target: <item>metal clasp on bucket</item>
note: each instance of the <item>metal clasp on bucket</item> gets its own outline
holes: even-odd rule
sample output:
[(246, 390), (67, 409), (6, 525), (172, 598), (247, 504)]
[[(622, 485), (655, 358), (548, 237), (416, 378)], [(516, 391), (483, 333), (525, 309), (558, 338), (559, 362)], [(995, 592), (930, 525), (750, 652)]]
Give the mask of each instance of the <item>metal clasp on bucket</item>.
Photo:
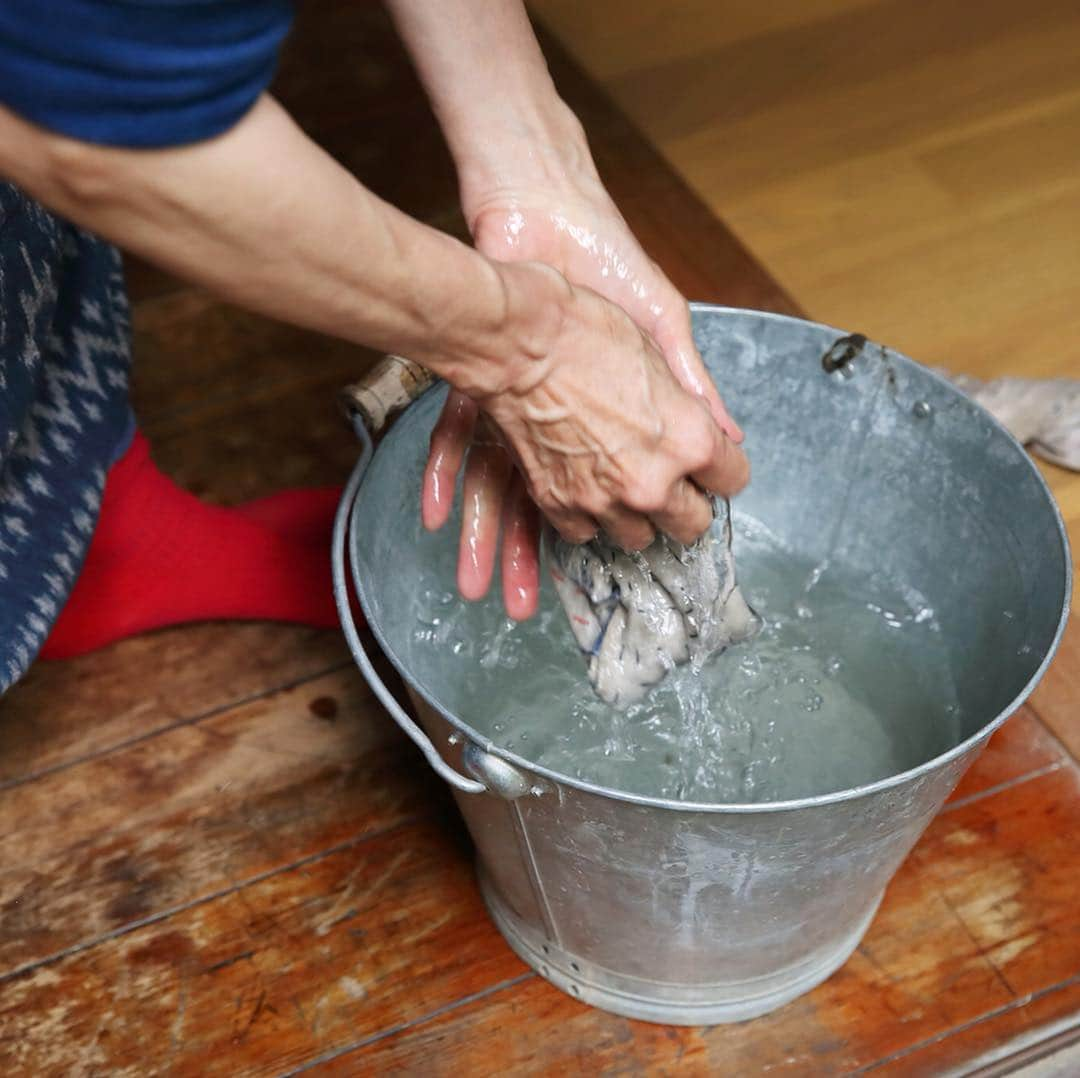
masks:
[(346, 387), (342, 393), (342, 404), (361, 443), (361, 454), (345, 488), (335, 519), (332, 542), (332, 567), (334, 596), (345, 637), (355, 661), (378, 699), (405, 733), (418, 747), (434, 770), (457, 790), (467, 793), (491, 792), (506, 799), (515, 799), (530, 791), (529, 782), (511, 765), (472, 742), (466, 742), (463, 751), (464, 766), (475, 778), (465, 777), (447, 763), (427, 735), (398, 703), (375, 670), (361, 640), (350, 609), (345, 562), (350, 515), (354, 501), (374, 452), (373, 439), (393, 416), (426, 391), (436, 381), (429, 371), (402, 357), (389, 355), (383, 358), (362, 381)]

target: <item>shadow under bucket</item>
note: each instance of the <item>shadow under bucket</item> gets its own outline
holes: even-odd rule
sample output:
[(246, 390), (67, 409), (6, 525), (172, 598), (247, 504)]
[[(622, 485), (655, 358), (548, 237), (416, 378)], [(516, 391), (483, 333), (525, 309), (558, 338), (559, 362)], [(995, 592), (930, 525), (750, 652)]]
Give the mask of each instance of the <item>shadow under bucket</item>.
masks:
[[(349, 645), (377, 695), (451, 786), (477, 847), (481, 888), (493, 918), (516, 953), (551, 982), (584, 1001), (629, 1017), (682, 1025), (739, 1021), (766, 1013), (813, 987), (844, 963), (863, 935), (894, 872), (987, 740), (1035, 687), (1058, 644), (1068, 614), (1071, 568), (1064, 527), (1048, 489), (1024, 450), (989, 415), (942, 379), (898, 353), (818, 324), (773, 314), (694, 305), (694, 332), (706, 363), (746, 432), (755, 478), (736, 504), (809, 561), (825, 559), (906, 581), (932, 597), (964, 724), (952, 747), (922, 764), (874, 783), (798, 800), (732, 804), (691, 803), (619, 792), (551, 771), (498, 746), (443, 704), (446, 695), (410, 646), (419, 553), (401, 546), (416, 520), (418, 491), (401, 477), (418, 473), (444, 393), (430, 390), (402, 416), (372, 458), (368, 442), (342, 500), (334, 539), (335, 585)], [(374, 673), (350, 619), (345, 588), (345, 551), (369, 626), (409, 688), (423, 731), (401, 710)]]

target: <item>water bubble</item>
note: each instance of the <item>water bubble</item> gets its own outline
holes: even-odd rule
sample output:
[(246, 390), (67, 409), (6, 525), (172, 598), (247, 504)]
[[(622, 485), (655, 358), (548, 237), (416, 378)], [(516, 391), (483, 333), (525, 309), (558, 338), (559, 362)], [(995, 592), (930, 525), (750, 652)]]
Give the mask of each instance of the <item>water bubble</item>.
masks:
[(824, 703), (824, 699), (819, 693), (811, 693), (807, 698), (804, 707), (807, 712), (816, 712), (820, 710)]
[(798, 618), (805, 620), (813, 617), (813, 612), (809, 606), (802, 602), (798, 602), (795, 607), (795, 613)]
[(739, 661), (739, 670), (748, 677), (755, 678), (761, 675), (762, 669), (762, 661), (760, 656), (751, 652), (743, 655)]

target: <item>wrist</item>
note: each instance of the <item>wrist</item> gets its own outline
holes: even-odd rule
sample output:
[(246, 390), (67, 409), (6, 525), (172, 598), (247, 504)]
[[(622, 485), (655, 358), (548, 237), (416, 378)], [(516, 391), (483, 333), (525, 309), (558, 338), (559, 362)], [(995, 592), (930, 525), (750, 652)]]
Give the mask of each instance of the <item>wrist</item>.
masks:
[(600, 183), (582, 126), (575, 115), (553, 91), (547, 99), (503, 102), (480, 117), (472, 116), (467, 130), (457, 137), (449, 137), (458, 175), (463, 210), (470, 225), (485, 204), (507, 193), (536, 191), (551, 192), (566, 187), (580, 188), (583, 183)]
[(524, 392), (542, 376), (573, 299), (573, 288), (560, 272), (538, 262), (500, 263), (485, 259), (488, 275), (481, 302), (483, 313), (461, 332), (452, 333), (433, 342), (427, 356), (412, 353), (457, 388), (479, 402), (509, 391)]

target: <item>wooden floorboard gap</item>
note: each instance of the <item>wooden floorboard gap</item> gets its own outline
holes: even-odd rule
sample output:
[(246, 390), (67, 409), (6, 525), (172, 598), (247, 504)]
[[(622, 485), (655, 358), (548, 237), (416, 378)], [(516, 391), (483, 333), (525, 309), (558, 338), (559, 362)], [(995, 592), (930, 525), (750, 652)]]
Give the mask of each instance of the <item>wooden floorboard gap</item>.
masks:
[(26, 774), (0, 782), (0, 793), (108, 756), (185, 727), (195, 726), (219, 716), (235, 708), (243, 707), (281, 692), (286, 692), (310, 682), (348, 668), (353, 660), (343, 660), (297, 678), (272, 686), (258, 692), (244, 695), (200, 713), (182, 718), (65, 761)]
[(1010, 1002), (917, 1043), (908, 1046), (850, 1073), (854, 1076), (870, 1073), (890, 1065), (932, 1045), (938, 1044), (974, 1028), (983, 1023), (1009, 1013), (1067, 988), (1080, 984), (1080, 973), (1079, 973), (1056, 984), (1019, 997)]
[(361, 1050), (389, 1037), (414, 1029), (460, 1008), (521, 984), (538, 976), (531, 970), (514, 977), (500, 982), (443, 1005), (415, 1019), (380, 1031), (354, 1043), (329, 1052), (289, 1071), (283, 1072), (280, 1078), (289, 1078), (338, 1059), (350, 1053)]
[(1071, 758), (1059, 760), (1025, 774), (1012, 778), (969, 795), (947, 803), (940, 811), (943, 815), (1012, 788), (1054, 772), (1064, 767), (1073, 766)]

